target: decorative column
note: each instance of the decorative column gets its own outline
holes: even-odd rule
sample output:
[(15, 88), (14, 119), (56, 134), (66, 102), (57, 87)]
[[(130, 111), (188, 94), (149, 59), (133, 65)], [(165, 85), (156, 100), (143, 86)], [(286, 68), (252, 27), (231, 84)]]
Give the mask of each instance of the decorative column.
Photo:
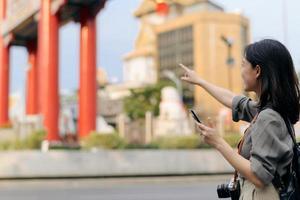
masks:
[(58, 128), (59, 105), (58, 82), (58, 30), (59, 26), (58, 19), (57, 15), (51, 12), (51, 0), (41, 0), (41, 6), (40, 15), (38, 31), (38, 42), (39, 60), (38, 58), (39, 66), (39, 76), (40, 94), (41, 102), (40, 107), (44, 120), (44, 126), (46, 130), (47, 134), (46, 140), (51, 141), (56, 141), (60, 140)]
[(35, 41), (30, 41), (27, 46), (28, 54), (28, 63), (27, 76), (26, 95), (26, 114), (29, 115), (38, 114), (39, 110), (38, 109), (38, 77), (37, 58), (37, 42)]
[(79, 137), (82, 138), (88, 135), (92, 131), (96, 129), (96, 94), (97, 90), (96, 75), (96, 20), (95, 16), (90, 14), (88, 8), (82, 8), (81, 12), (81, 16), (80, 45), (80, 77), (79, 100), (79, 128), (78, 126), (79, 133)]
[[(9, 96), (9, 44), (5, 44), (5, 42), (2, 33), (0, 33), (0, 127), (9, 124), (9, 102), (8, 104)], [(2, 24), (5, 18), (6, 14), (6, 0), (1, 0), (0, 3), (0, 30), (2, 30)]]

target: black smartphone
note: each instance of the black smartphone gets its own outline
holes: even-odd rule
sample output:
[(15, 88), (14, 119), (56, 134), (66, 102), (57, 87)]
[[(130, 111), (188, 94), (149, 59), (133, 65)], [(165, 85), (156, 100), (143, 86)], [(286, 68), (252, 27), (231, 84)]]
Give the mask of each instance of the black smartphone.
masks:
[(201, 121), (195, 112), (191, 109), (190, 110), (190, 111), (193, 117), (198, 123), (203, 123)]

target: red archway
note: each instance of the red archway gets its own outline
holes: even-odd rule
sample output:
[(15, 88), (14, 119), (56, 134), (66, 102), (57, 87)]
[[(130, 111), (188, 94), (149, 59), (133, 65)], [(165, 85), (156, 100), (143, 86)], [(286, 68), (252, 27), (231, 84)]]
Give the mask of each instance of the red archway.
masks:
[[(27, 74), (26, 97), (26, 114), (41, 114), (43, 117), (43, 125), (47, 132), (47, 140), (51, 142), (60, 140), (58, 128), (59, 107), (58, 60), (58, 43), (59, 39), (58, 32), (59, 28), (69, 21), (74, 21), (79, 22), (81, 26), (80, 33), (80, 73), (79, 96), (79, 119), (78, 128), (80, 137), (86, 137), (91, 131), (96, 129), (96, 19), (96, 15), (104, 6), (107, 0), (24, 0), (14, 1), (0, 0), (0, 28), (2, 31), (0, 34), (0, 127), (9, 124), (8, 108), (9, 88), (9, 50), (10, 46), (15, 45), (23, 46), (27, 48), (29, 56), (28, 61), (30, 67)], [(154, 0), (157, 5), (157, 13), (166, 15), (168, 12), (168, 4), (163, 0)]]
[[(43, 117), (43, 125), (47, 132), (47, 140), (51, 142), (60, 140), (58, 128), (59, 103), (58, 64), (59, 57), (58, 56), (58, 31), (60, 27), (69, 21), (74, 21), (79, 22), (81, 26), (80, 37), (80, 69), (79, 102), (79, 136), (83, 137), (96, 128), (96, 18), (97, 13), (104, 7), (106, 0), (29, 0), (12, 1), (0, 0), (0, 27), (3, 31), (0, 37), (0, 126), (5, 126), (9, 121), (8, 111), (9, 83), (9, 48), (13, 45), (17, 45), (26, 47), (29, 55), (28, 60), (30, 67), (27, 74), (26, 97), (26, 114), (41, 114)], [(18, 9), (22, 9), (21, 13)]]

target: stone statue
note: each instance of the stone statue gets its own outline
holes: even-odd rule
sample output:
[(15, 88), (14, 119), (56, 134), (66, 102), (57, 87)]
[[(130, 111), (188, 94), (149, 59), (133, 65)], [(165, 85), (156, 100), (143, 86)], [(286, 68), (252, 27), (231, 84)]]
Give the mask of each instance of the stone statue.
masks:
[(178, 92), (174, 87), (168, 86), (162, 89), (161, 101), (159, 107), (160, 114), (159, 115), (156, 129), (155, 134), (155, 136), (168, 135), (172, 134), (179, 135), (187, 135), (192, 134), (192, 130), (190, 126), (186, 109), (185, 109), (182, 101), (180, 96)]

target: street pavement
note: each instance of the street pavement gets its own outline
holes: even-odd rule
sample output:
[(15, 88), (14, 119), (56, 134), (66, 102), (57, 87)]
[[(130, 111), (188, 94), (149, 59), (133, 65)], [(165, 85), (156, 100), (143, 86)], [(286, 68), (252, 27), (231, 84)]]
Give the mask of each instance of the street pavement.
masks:
[(218, 199), (216, 193), (216, 188), (218, 184), (226, 182), (231, 178), (227, 175), (221, 176), (194, 176), (160, 177), (125, 178), (106, 178), (84, 179), (70, 179), (38, 180), (0, 180), (0, 199), (3, 200), (214, 200)]

